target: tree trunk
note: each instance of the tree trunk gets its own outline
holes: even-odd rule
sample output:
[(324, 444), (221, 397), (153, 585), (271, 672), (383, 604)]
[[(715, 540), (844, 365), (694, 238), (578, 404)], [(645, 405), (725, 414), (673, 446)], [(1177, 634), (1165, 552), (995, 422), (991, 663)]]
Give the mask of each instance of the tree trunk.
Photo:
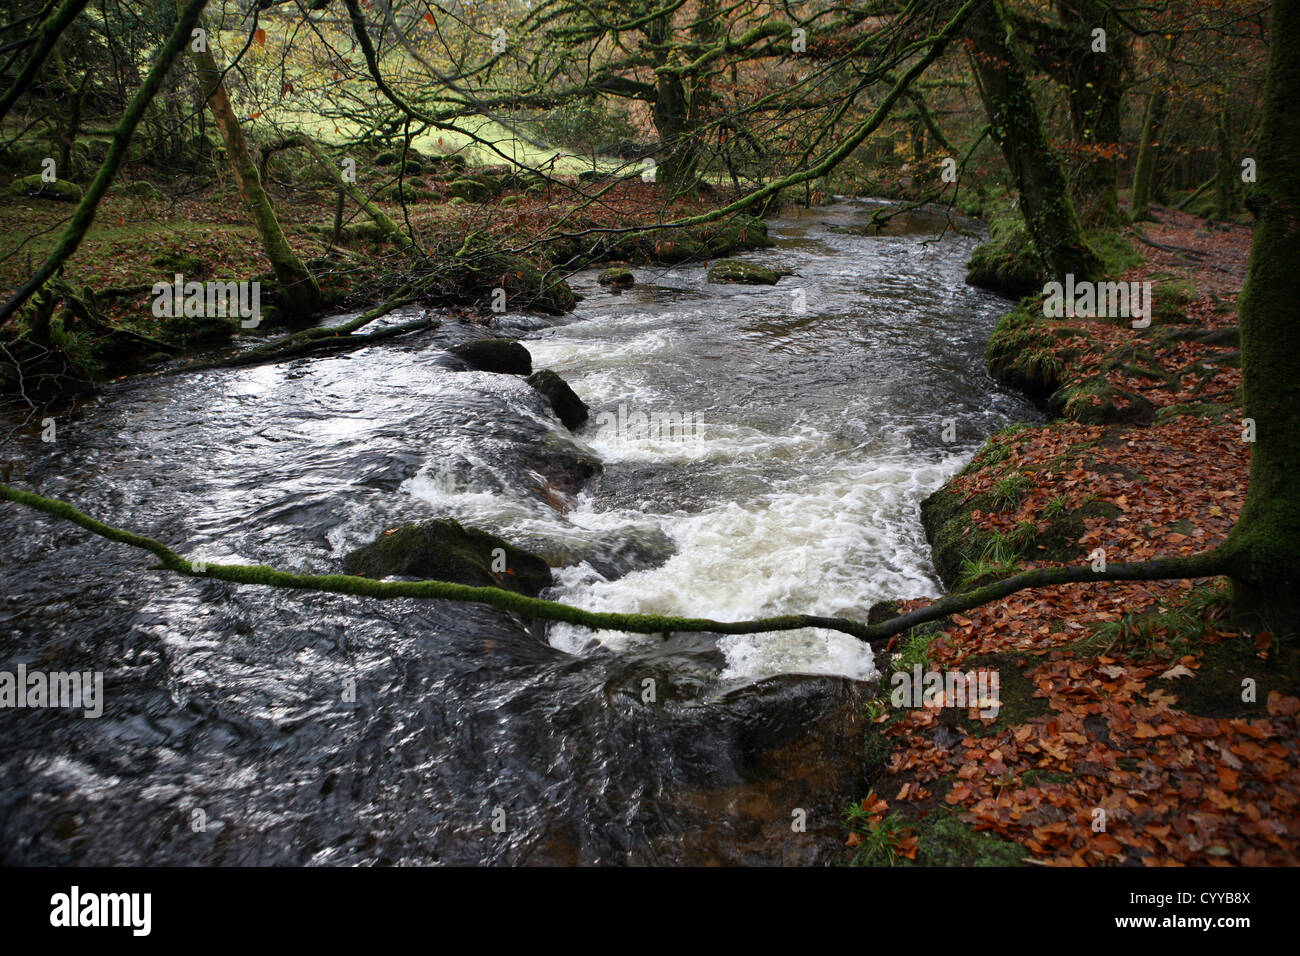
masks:
[(1141, 141), (1133, 181), (1131, 207), (1131, 218), (1135, 221), (1150, 219), (1149, 208), (1154, 178), (1156, 151), (1167, 102), (1167, 92), (1162, 86), (1152, 94), (1148, 102), (1141, 137)]
[[(1066, 90), (1073, 135), (1080, 152), (1078, 170), (1072, 186), (1072, 195), (1082, 221), (1089, 226), (1108, 227), (1117, 226), (1123, 221), (1118, 204), (1117, 159), (1122, 132), (1121, 104), (1124, 90), (1122, 75), (1124, 49), (1118, 38), (1117, 24), (1097, 0), (1057, 0), (1056, 6), (1063, 23), (1072, 30), (1075, 40), (1067, 60), (1068, 81)], [(1092, 30), (1099, 27), (1107, 29), (1108, 45), (1105, 52), (1093, 52), (1092, 47)]]
[[(690, 98), (682, 78), (674, 73), (657, 72), (655, 79), (655, 99), (652, 105), (653, 120), (661, 142), (663, 151), (657, 166), (656, 181), (676, 194), (695, 185), (698, 162), (698, 145), (695, 140), (691, 122)], [(657, 47), (656, 66), (668, 66), (671, 14), (667, 14), (649, 23), (645, 31), (649, 41)]]
[(321, 307), (321, 294), (315, 279), (292, 250), (282, 231), (269, 198), (264, 189), (240, 126), (226, 93), (220, 71), (210, 50), (198, 51), (190, 49), (197, 68), (200, 84), (225, 145), (232, 172), (244, 203), (260, 234), (264, 250), (270, 262), (279, 287), (278, 303), (281, 314), (287, 322), (296, 323), (306, 321)]
[(77, 171), (74, 162), (74, 147), (81, 125), (82, 113), (91, 75), (87, 73), (72, 100), (68, 122), (63, 135), (58, 170), (58, 177), (66, 179), (74, 179)]
[(1220, 112), (1216, 126), (1217, 157), (1214, 219), (1223, 220), (1231, 219), (1237, 211), (1235, 189), (1236, 166), (1232, 152), (1227, 113), (1227, 100), (1225, 96), (1224, 107)]
[(1246, 203), (1257, 216), (1247, 277), (1239, 302), (1245, 418), (1255, 421), (1249, 488), (1242, 514), (1225, 546), (1232, 558), (1235, 609), (1244, 620), (1283, 635), (1300, 629), (1300, 377), (1295, 360), (1300, 353), (1300, 324), (1295, 318), (1296, 303), (1300, 301), (1300, 269), (1296, 269), (1295, 250), (1300, 248), (1300, 153), (1300, 115), (1294, 107), (1300, 100), (1300, 0), (1275, 0), (1272, 11), (1269, 66), (1262, 121), (1255, 148), (1257, 181)]
[[(354, 200), (377, 226), (401, 246), (412, 252), (419, 252), (412, 240), (378, 205), (371, 201), (356, 184), (345, 179), (342, 175), (337, 164), (330, 160), (312, 139), (304, 135), (301, 141), (322, 166), (329, 170), (340, 190), (339, 204), (338, 209), (341, 216), (343, 191)], [(333, 241), (337, 241), (337, 221), (340, 215), (336, 215), (336, 229)]]
[(1000, 3), (985, 4), (972, 18), (970, 32), (974, 43), (973, 62), (993, 136), (1000, 145), (1019, 191), (1022, 211), (1028, 231), (1049, 274), (1060, 282), (1070, 273), (1078, 280), (1099, 278), (1103, 267), (1098, 256), (1086, 243), (1060, 166), (1050, 149), (1028, 83), (1008, 44)]

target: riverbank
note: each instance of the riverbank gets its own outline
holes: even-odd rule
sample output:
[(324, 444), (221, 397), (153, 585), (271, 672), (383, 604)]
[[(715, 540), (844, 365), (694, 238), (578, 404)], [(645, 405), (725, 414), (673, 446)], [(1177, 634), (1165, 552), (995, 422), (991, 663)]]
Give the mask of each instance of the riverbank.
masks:
[[(854, 809), (849, 845), (858, 862), (1022, 862), (1057, 865), (1296, 864), (1300, 792), (1300, 656), (1292, 643), (1236, 629), (1227, 619), (1227, 581), (1210, 580), (1061, 586), (1023, 592), (894, 643), (885, 671), (997, 672), (1001, 708), (891, 707), (889, 672), (873, 708), (880, 764), (872, 793)], [(1013, 426), (992, 437), (964, 470), (921, 505), (938, 572), (950, 590), (968, 588), (1020, 569), (1094, 561), (1123, 562), (1189, 554), (1212, 547), (1226, 537), (1245, 499), (1250, 458), (1242, 421), (1235, 307), (1249, 253), (1250, 231), (1163, 209), (1144, 227), (1143, 262), (1115, 278), (1153, 284), (1155, 303), (1150, 328), (1133, 330), (1128, 319), (1045, 318), (1042, 295), (1023, 300), (1002, 320), (989, 343), (988, 364), (993, 376), (1046, 402), (1055, 418), (1041, 427)]]
[[(730, 193), (710, 188), (668, 201), (656, 186), (628, 177), (594, 180), (467, 165), (461, 157), (408, 153), (404, 166), (393, 150), (378, 150), (357, 163), (355, 189), (372, 204), (367, 212), (350, 197), (340, 206), (334, 176), (304, 154), (291, 161), (281, 152), (263, 172), (287, 241), (320, 286), (323, 314), (372, 308), (394, 300), (456, 311), (461, 318), (483, 322), (504, 310), (564, 314), (576, 303), (565, 277), (590, 264), (701, 261), (771, 246), (763, 220), (748, 214), (680, 229), (653, 229), (657, 223), (696, 216), (725, 204)], [(8, 361), (0, 363), (0, 393), (39, 399), (121, 377), (167, 367), (192, 356), (232, 354), (304, 327), (284, 322), (279, 311), (275, 278), (233, 183), (216, 181), (197, 189), (157, 179), (124, 182), (107, 194), (84, 241), (49, 290), (0, 330)], [(0, 193), (0, 234), (24, 238), (0, 258), (0, 297), (8, 298), (53, 248), (80, 193), (76, 183), (42, 183), (38, 177), (15, 177)], [(155, 283), (259, 284), (257, 316), (207, 307), (160, 315)]]

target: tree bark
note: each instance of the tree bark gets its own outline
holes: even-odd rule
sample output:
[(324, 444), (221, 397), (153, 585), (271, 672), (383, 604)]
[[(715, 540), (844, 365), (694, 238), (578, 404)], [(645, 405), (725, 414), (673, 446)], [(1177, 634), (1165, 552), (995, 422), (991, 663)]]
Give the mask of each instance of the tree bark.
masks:
[(1061, 282), (1068, 273), (1077, 280), (1099, 278), (1103, 267), (1098, 255), (1087, 245), (1062, 170), (1048, 143), (1030, 87), (1006, 39), (1006, 26), (1000, 3), (983, 5), (972, 18), (970, 32), (974, 45), (972, 58), (993, 136), (1000, 145), (1019, 192), (1022, 213), (1038, 253), (1051, 277)]
[(1150, 220), (1149, 208), (1154, 177), (1157, 144), (1167, 102), (1167, 91), (1162, 87), (1154, 92), (1148, 101), (1134, 175), (1130, 213), (1133, 221)]
[(1300, 100), (1300, 0), (1276, 0), (1272, 9), (1269, 62), (1263, 116), (1255, 149), (1257, 181), (1246, 203), (1257, 216), (1246, 282), (1239, 300), (1244, 414), (1255, 426), (1248, 494), (1242, 513), (1224, 548), (1231, 554), (1235, 609), (1244, 620), (1282, 634), (1300, 630), (1300, 377), (1295, 360), (1300, 353), (1300, 325), (1295, 314), (1300, 297), (1300, 270), (1296, 267), (1295, 250), (1300, 248), (1300, 165), (1294, 160), (1300, 150), (1300, 115), (1294, 107)]
[(291, 323), (306, 321), (320, 308), (321, 294), (316, 281), (287, 242), (248, 148), (239, 121), (230, 103), (214, 55), (205, 47), (204, 51), (190, 50), (197, 68), (199, 82), (226, 148), (231, 169), (245, 205), (258, 231), (279, 287), (278, 304), (285, 320)]
[(1227, 112), (1227, 98), (1225, 97), (1224, 106), (1219, 115), (1216, 125), (1217, 158), (1216, 167), (1215, 206), (1214, 218), (1221, 220), (1231, 219), (1237, 211), (1235, 188), (1236, 165), (1232, 151)]
[[(691, 125), (690, 98), (684, 81), (675, 73), (657, 72), (655, 80), (655, 97), (652, 107), (652, 116), (664, 151), (658, 163), (656, 181), (675, 193), (694, 186), (698, 162), (698, 148)], [(655, 66), (667, 66), (669, 53), (668, 45), (672, 13), (652, 20), (645, 30), (648, 40), (658, 48), (655, 59)]]
[[(1103, 227), (1118, 226), (1122, 221), (1118, 201), (1117, 178), (1117, 158), (1122, 132), (1121, 108), (1123, 93), (1122, 70), (1124, 47), (1104, 6), (1094, 0), (1057, 0), (1056, 7), (1062, 20), (1072, 31), (1074, 41), (1066, 61), (1069, 79), (1066, 88), (1073, 137), (1081, 152), (1078, 168), (1072, 187), (1072, 195), (1082, 220), (1086, 225)], [(1092, 48), (1092, 30), (1099, 27), (1107, 30), (1107, 50), (1095, 53)]]

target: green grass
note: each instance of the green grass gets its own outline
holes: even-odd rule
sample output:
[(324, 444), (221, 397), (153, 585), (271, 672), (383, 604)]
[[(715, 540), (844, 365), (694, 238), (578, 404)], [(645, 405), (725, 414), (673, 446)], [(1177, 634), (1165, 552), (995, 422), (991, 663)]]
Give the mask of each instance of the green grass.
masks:
[(930, 661), (928, 655), (928, 648), (935, 635), (932, 631), (914, 631), (899, 643), (898, 657), (891, 662), (891, 672), (903, 672), (912, 671), (916, 664), (920, 664), (923, 670), (929, 669)]
[(1023, 557), (1021, 550), (1011, 538), (1000, 533), (994, 533), (977, 558), (965, 558), (962, 563), (959, 582), (959, 589), (963, 589), (979, 584), (1000, 579), (1019, 570)]
[(1125, 233), (1118, 231), (1088, 234), (1087, 240), (1092, 247), (1102, 258), (1104, 273), (1109, 276), (1118, 276), (1125, 272), (1142, 264), (1143, 257), (1132, 240)]
[(1000, 510), (1007, 510), (1018, 505), (1031, 486), (1033, 481), (1026, 475), (1019, 473), (1015, 473), (999, 479), (993, 486), (991, 493), (993, 504)]
[(1140, 659), (1164, 659), (1182, 656), (1193, 650), (1193, 646), (1221, 625), (1231, 601), (1227, 588), (1205, 586), (1194, 589), (1181, 604), (1175, 607), (1160, 606), (1156, 609), (1130, 613), (1116, 621), (1105, 622), (1096, 628), (1092, 636), (1080, 644), (1096, 654), (1109, 649), (1122, 650)]
[[(935, 809), (914, 822), (906, 822), (900, 812), (892, 811), (876, 822), (861, 808), (861, 804), (854, 804), (845, 810), (845, 821), (851, 831), (858, 834), (860, 841), (847, 861), (849, 866), (876, 867), (944, 866), (949, 867), (1019, 866), (1028, 854), (1025, 849), (992, 833), (975, 831), (954, 812), (945, 808)], [(904, 856), (898, 850), (899, 842), (912, 835), (918, 842), (914, 861)]]
[(845, 810), (845, 822), (851, 832), (857, 833), (861, 840), (847, 863), (851, 866), (876, 867), (881, 866), (900, 866), (906, 860), (897, 850), (897, 844), (910, 830), (897, 811), (891, 812), (878, 822), (873, 821), (870, 815), (862, 809), (861, 803), (854, 803)]

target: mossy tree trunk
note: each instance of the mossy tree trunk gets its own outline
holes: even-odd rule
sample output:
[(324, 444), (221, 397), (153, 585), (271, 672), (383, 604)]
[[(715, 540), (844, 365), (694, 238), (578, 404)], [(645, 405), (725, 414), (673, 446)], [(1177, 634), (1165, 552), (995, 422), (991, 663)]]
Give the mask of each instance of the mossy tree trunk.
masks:
[(284, 319), (290, 323), (307, 321), (321, 306), (321, 294), (315, 279), (290, 246), (282, 231), (269, 197), (263, 186), (237, 117), (228, 98), (215, 57), (206, 46), (202, 51), (191, 49), (191, 54), (196, 65), (201, 88), (223, 140), (232, 172), (244, 203), (257, 229), (279, 286), (278, 305)]
[(1050, 148), (1028, 82), (1007, 40), (1007, 29), (1000, 3), (988, 3), (971, 17), (972, 58), (993, 136), (1000, 145), (1019, 192), (1021, 208), (1029, 233), (1049, 275), (1062, 282), (1066, 274), (1073, 274), (1076, 280), (1100, 278), (1102, 262), (1085, 240), (1061, 167)]
[(334, 240), (337, 241), (342, 209), (342, 193), (349, 195), (384, 233), (408, 251), (415, 252), (419, 251), (410, 237), (375, 203), (354, 183), (343, 176), (337, 163), (331, 160), (311, 138), (304, 135), (299, 140), (312, 154), (317, 161), (331, 173), (340, 191)]
[(1223, 109), (1220, 111), (1216, 125), (1216, 139), (1217, 153), (1214, 218), (1221, 220), (1231, 219), (1238, 210), (1236, 191), (1236, 162), (1233, 154), (1227, 110), (1228, 103), (1225, 95)]
[(1167, 103), (1167, 91), (1162, 87), (1152, 93), (1147, 105), (1132, 187), (1131, 218), (1135, 221), (1150, 219), (1149, 208), (1154, 180), (1156, 152)]
[[(692, 127), (691, 104), (687, 86), (679, 74), (666, 71), (657, 71), (654, 85), (655, 97), (652, 107), (653, 120), (664, 151), (657, 164), (656, 181), (675, 193), (690, 188), (696, 182), (699, 154)], [(656, 18), (648, 26), (646, 32), (648, 41), (660, 50), (656, 56), (656, 66), (667, 66), (670, 53), (669, 40), (672, 13)]]
[[(1073, 135), (1081, 154), (1071, 193), (1082, 221), (1089, 226), (1108, 227), (1120, 225), (1122, 218), (1118, 205), (1117, 157), (1122, 136), (1122, 115), (1124, 47), (1119, 37), (1118, 24), (1104, 5), (1093, 0), (1056, 0), (1057, 11), (1069, 31), (1072, 41), (1064, 61), (1067, 97)], [(1092, 30), (1103, 27), (1107, 32), (1107, 47), (1104, 52), (1092, 50)]]
[(1295, 316), (1300, 297), (1300, 269), (1296, 268), (1295, 251), (1300, 248), (1300, 116), (1294, 105), (1300, 101), (1300, 0), (1275, 0), (1272, 10), (1268, 75), (1262, 121), (1255, 150), (1258, 177), (1247, 203), (1257, 217), (1247, 277), (1239, 302), (1245, 416), (1255, 424), (1249, 487), (1244, 509), (1225, 547), (1232, 559), (1235, 608), (1243, 618), (1285, 634), (1300, 629), (1300, 376), (1295, 359), (1300, 353), (1300, 323)]

